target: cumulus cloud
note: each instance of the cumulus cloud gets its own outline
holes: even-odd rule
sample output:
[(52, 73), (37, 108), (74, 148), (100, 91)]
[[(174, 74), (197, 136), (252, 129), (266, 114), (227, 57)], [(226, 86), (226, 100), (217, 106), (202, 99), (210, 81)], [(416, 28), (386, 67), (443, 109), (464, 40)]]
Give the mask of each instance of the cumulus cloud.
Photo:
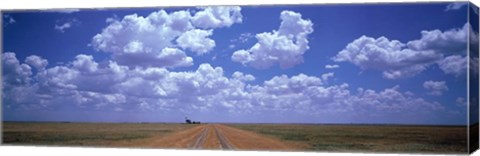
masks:
[(303, 90), (311, 86), (318, 86), (322, 84), (322, 82), (320, 78), (304, 75), (306, 74), (299, 74), (294, 76), (293, 75), (290, 79), (289, 77), (285, 75), (277, 76), (274, 77), (270, 80), (264, 82), (264, 89), (267, 89), (268, 92), (273, 93), (281, 93), (298, 92)]
[[(49, 91), (47, 92), (56, 91), (58, 88), (58, 91), (61, 91), (65, 89), (77, 89), (79, 85), (72, 82), (73, 81), (81, 74), (80, 71), (64, 66), (56, 66), (51, 68), (50, 68), (38, 74), (40, 83), (43, 87), (47, 87), (44, 89)], [(88, 85), (92, 85), (90, 84), (85, 84)]]
[(406, 45), (396, 40), (390, 40), (385, 37), (374, 38), (363, 36), (346, 45), (348, 46), (339, 53), (332, 59), (337, 62), (350, 62), (365, 70), (370, 69), (383, 71), (383, 77), (390, 79), (394, 79), (411, 77), (425, 70), (427, 66), (442, 58), (442, 55), (430, 50), (426, 51), (416, 51), (405, 48)]
[[(441, 104), (434, 102), (429, 102), (421, 98), (416, 97), (400, 91), (399, 86), (395, 86), (391, 88), (387, 88), (382, 91), (377, 91), (369, 89), (365, 89), (359, 88), (356, 94), (350, 92), (349, 87), (346, 83), (339, 85), (326, 86), (322, 84), (320, 79), (316, 77), (300, 74), (289, 78), (284, 75), (275, 77), (270, 80), (264, 82), (263, 86), (257, 85), (248, 87), (248, 91), (253, 95), (253, 99), (254, 106), (262, 106), (257, 109), (268, 109), (277, 111), (281, 111), (294, 109), (300, 112), (309, 113), (370, 113), (374, 112), (380, 114), (388, 112), (391, 113), (409, 111), (420, 111), (428, 110), (432, 111), (443, 110), (444, 108)], [(312, 112), (311, 110), (316, 110)]]
[[(390, 40), (385, 37), (374, 38), (366, 36), (362, 36), (350, 43), (332, 59), (337, 62), (349, 62), (360, 67), (362, 70), (377, 70), (382, 71), (384, 77), (388, 79), (395, 79), (412, 77), (426, 70), (431, 65), (437, 63), (444, 72), (448, 74), (453, 74), (457, 75), (461, 73), (464, 63), (462, 55), (466, 55), (467, 44), (469, 24), (465, 24), (461, 29), (451, 29), (443, 32), (439, 30), (425, 31), (421, 32), (422, 36), (420, 39), (407, 42), (406, 44), (396, 40)], [(453, 62), (445, 62), (448, 60)]]
[(203, 10), (195, 13), (195, 14), (192, 18), (192, 22), (195, 26), (203, 29), (207, 29), (225, 27), (229, 27), (235, 23), (241, 23), (242, 19), (241, 8), (237, 6), (233, 7), (221, 6), (217, 6), (219, 7), (210, 7), (206, 8)]
[(466, 6), (469, 4), (465, 2), (453, 2), (455, 3), (450, 3), (450, 4), (446, 6), (445, 11), (447, 11), (458, 10), (464, 6)]
[(47, 60), (40, 57), (36, 55), (31, 55), (27, 57), (26, 56), (25, 63), (33, 67), (38, 70), (44, 70), (47, 65), (48, 65), (48, 61)]
[(204, 54), (212, 50), (215, 46), (215, 41), (211, 39), (207, 38), (212, 35), (212, 30), (205, 31), (207, 30), (193, 29), (195, 30), (190, 30), (184, 33), (178, 37), (176, 41), (180, 47), (184, 49), (188, 49), (200, 55)]
[[(199, 55), (210, 52), (215, 46), (215, 41), (209, 38), (213, 33), (213, 28), (228, 27), (235, 23), (241, 22), (241, 18), (240, 7), (206, 7), (192, 15), (188, 10), (182, 10), (168, 13), (164, 10), (154, 12), (145, 17), (134, 14), (125, 16), (122, 20), (113, 19), (109, 19), (109, 25), (93, 37), (91, 45), (97, 50), (109, 53), (112, 53), (112, 58), (121, 65), (126, 65), (130, 67), (143, 67), (147, 66), (164, 67), (172, 68), (177, 67), (192, 66), (193, 59), (186, 54), (185, 51), (195, 52)], [(202, 30), (207, 28), (211, 30)]]
[(467, 46), (466, 45), (468, 41), (468, 36), (470, 24), (466, 23), (462, 28), (453, 29), (442, 32), (441, 30), (421, 31), (422, 37), (417, 40), (409, 41), (407, 44), (408, 48), (419, 51), (424, 50), (433, 50), (438, 53), (447, 54), (465, 54)]
[(96, 63), (91, 55), (87, 55), (81, 54), (75, 57), (76, 60), (72, 63), (74, 68), (79, 70), (80, 71), (84, 71), (88, 73), (91, 73), (97, 71), (98, 67), (98, 63)]
[(306, 20), (302, 18), (301, 14), (291, 11), (282, 11), (280, 17), (282, 21), (278, 30), (275, 30), (271, 32), (266, 32), (258, 34), (254, 37), (259, 41), (249, 49), (236, 50), (231, 57), (232, 61), (241, 63), (244, 65), (248, 65), (258, 69), (266, 69), (276, 64), (278, 64), (283, 69), (292, 67), (303, 62), (303, 54), (309, 49), (307, 36), (313, 32), (313, 24), (310, 20)]
[(12, 52), (7, 52), (2, 55), (3, 83), (4, 86), (9, 85), (15, 85), (26, 84), (30, 81), (32, 73), (31, 67), (29, 65), (22, 63), (16, 58), (16, 54)]
[[(223, 69), (219, 67), (213, 67), (208, 64), (202, 64), (196, 71), (190, 72), (171, 72), (164, 68), (153, 67), (141, 68), (131, 68), (117, 64), (116, 62), (111, 61), (107, 64), (102, 65), (96, 62), (91, 55), (78, 54), (73, 61), (65, 66), (55, 66), (38, 72), (33, 77), (31, 70), (27, 64), (21, 64), (16, 58), (14, 53), (6, 53), (3, 57), (4, 67), (6, 67), (4, 83), (7, 83), (14, 88), (5, 90), (10, 93), (30, 89), (32, 99), (37, 99), (37, 102), (24, 102), (17, 100), (16, 102), (28, 105), (34, 104), (39, 101), (52, 104), (69, 103), (84, 108), (90, 108), (99, 109), (104, 108), (118, 109), (116, 110), (125, 109), (119, 104), (132, 103), (131, 107), (136, 108), (135, 104), (142, 104), (142, 107), (146, 107), (145, 103), (150, 103), (149, 108), (163, 108), (175, 105), (176, 108), (188, 108), (192, 109), (193, 105), (198, 106), (207, 107), (207, 102), (198, 103), (198, 99), (208, 99), (207, 98), (220, 93), (224, 89), (230, 87), (237, 87), (232, 85), (256, 79), (252, 75), (235, 72), (232, 78), (223, 77)], [(18, 78), (23, 78), (21, 82), (17, 82)], [(35, 84), (28, 85), (30, 82), (36, 82)], [(29, 60), (36, 57), (31, 56)]]
[(429, 102), (424, 99), (409, 95), (408, 92), (404, 93), (400, 92), (400, 86), (393, 86), (395, 87), (383, 89), (385, 90), (378, 92), (371, 90), (363, 90), (359, 92), (356, 100), (358, 100), (357, 103), (363, 103), (369, 106), (375, 106), (373, 107), (366, 107), (362, 109), (366, 108), (378, 110), (394, 112), (405, 111), (415, 111), (428, 110), (432, 111), (439, 110), (443, 110), (446, 108), (439, 103), (435, 102)]
[[(54, 66), (32, 74), (28, 64), (19, 62), (14, 53), (5, 53), (2, 57), (4, 72), (4, 99), (10, 108), (19, 109), (40, 109), (62, 107), (72, 107), (77, 109), (123, 111), (143, 111), (164, 110), (191, 111), (195, 110), (224, 111), (238, 113), (294, 111), (302, 114), (335, 113), (380, 113), (404, 111), (433, 111), (442, 110), (443, 106), (439, 103), (426, 101), (407, 91), (403, 92), (397, 86), (379, 91), (367, 89), (357, 89), (357, 93), (351, 93), (348, 83), (327, 86), (324, 82), (331, 74), (320, 77), (299, 74), (291, 76), (283, 75), (277, 76), (258, 84), (250, 84), (256, 78), (252, 75), (236, 71), (230, 76), (225, 75), (223, 68), (211, 66), (210, 64), (201, 64), (197, 69), (189, 71), (170, 71), (166, 68), (154, 67), (131, 67), (118, 64), (111, 60), (106, 63), (98, 63), (92, 56), (81, 54), (76, 56), (74, 60), (63, 65)], [(26, 60), (35, 60), (33, 56)]]
[(324, 68), (329, 69), (333, 69), (341, 67), (340, 66), (336, 64), (330, 65), (329, 64), (324, 66), (326, 67)]
[(424, 88), (430, 91), (428, 94), (432, 95), (439, 96), (443, 94), (443, 92), (448, 90), (448, 88), (445, 81), (435, 81), (429, 80), (424, 82), (423, 85)]
[[(169, 14), (163, 10), (152, 13), (146, 17), (139, 16), (135, 14), (125, 16), (122, 20), (112, 22), (98, 34), (93, 37), (92, 42), (93, 47), (97, 50), (112, 53), (114, 60), (123, 65), (127, 65), (131, 67), (149, 64), (156, 65), (162, 67), (173, 67), (191, 65), (190, 60), (184, 52), (180, 50), (171, 50), (174, 46), (172, 42), (173, 40), (184, 32), (192, 28), (189, 19), (190, 14), (186, 11), (180, 11)], [(172, 56), (173, 53), (176, 57), (175, 61), (171, 61), (167, 63), (163, 56)], [(168, 52), (171, 54), (165, 54), (161, 52)], [(165, 50), (165, 48), (170, 48), (170, 50)]]
[(235, 71), (232, 75), (232, 78), (243, 81), (254, 81), (255, 79), (255, 77), (254, 76), (250, 74), (246, 74), (246, 76), (244, 73), (236, 71), (236, 73)]
[(459, 55), (452, 55), (447, 57), (437, 62), (441, 70), (443, 70), (444, 73), (448, 74), (452, 74), (458, 76), (464, 73), (466, 73), (467, 65), (467, 57), (463, 57)]

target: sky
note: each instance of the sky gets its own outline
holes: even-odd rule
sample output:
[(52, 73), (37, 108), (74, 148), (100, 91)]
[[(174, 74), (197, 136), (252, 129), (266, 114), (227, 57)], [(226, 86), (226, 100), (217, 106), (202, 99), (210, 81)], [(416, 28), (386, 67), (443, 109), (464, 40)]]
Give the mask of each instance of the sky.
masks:
[[(162, 8), (34, 10), (24, 11), (2, 11), (3, 46), (2, 59), (2, 108), (4, 121), (61, 121), (84, 122), (184, 122), (184, 117), (203, 122), (270, 123), (335, 123), (437, 124), (460, 125), (467, 123), (467, 97), (468, 59), (478, 60), (478, 56), (467, 57), (467, 45), (471, 39), (478, 41), (478, 25), (468, 23), (468, 13), (479, 15), (465, 2), (452, 3), (358, 4), (326, 5), (182, 7)], [(477, 29), (469, 34), (472, 25)]]

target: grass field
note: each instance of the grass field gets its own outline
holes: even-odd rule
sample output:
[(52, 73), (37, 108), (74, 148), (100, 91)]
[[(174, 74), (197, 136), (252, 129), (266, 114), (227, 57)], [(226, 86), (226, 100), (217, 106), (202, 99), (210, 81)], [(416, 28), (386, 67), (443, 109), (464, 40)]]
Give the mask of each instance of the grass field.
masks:
[(37, 123), (15, 122), (3, 122), (3, 143), (7, 144), (54, 145), (74, 145), (97, 146), (117, 146), (117, 143), (124, 141), (128, 141), (147, 138), (152, 136), (167, 135), (173, 132), (189, 128), (195, 125), (177, 124), (166, 124), (146, 123), (142, 124), (122, 123)]
[(230, 126), (263, 134), (278, 138), (282, 140), (306, 143), (309, 150), (320, 151), (343, 151), (388, 152), (401, 152), (440, 153), (463, 153), (467, 152), (467, 127), (428, 126), (407, 126), (385, 125), (298, 125), (256, 124), (233, 124), (228, 126)]
[[(393, 152), (402, 153), (406, 152), (425, 153), (467, 153), (467, 127), (440, 126), (406, 126), (384, 125), (298, 125), (276, 124), (225, 124), (228, 126), (256, 133), (261, 135), (278, 139), (287, 142), (302, 145), (300, 150), (315, 151), (358, 152)], [(34, 123), (12, 122), (3, 122), (3, 143), (7, 144), (22, 145), (90, 146), (113, 147), (140, 147), (143, 145), (131, 145), (150, 139), (164, 136), (194, 127), (198, 125), (176, 124), (163, 124), (149, 123), (145, 124), (137, 123)]]

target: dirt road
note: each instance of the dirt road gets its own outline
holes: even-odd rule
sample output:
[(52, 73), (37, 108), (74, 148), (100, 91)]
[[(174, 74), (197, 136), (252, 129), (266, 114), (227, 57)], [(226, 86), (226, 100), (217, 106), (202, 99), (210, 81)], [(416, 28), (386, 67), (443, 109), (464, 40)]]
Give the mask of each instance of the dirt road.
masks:
[(159, 136), (127, 143), (123, 145), (127, 146), (161, 148), (193, 149), (213, 149), (236, 150), (234, 149), (243, 150), (297, 150), (302, 148), (296, 144), (281, 141), (275, 138), (263, 135), (248, 131), (242, 130), (219, 124), (203, 124), (189, 129), (173, 133), (166, 136)]

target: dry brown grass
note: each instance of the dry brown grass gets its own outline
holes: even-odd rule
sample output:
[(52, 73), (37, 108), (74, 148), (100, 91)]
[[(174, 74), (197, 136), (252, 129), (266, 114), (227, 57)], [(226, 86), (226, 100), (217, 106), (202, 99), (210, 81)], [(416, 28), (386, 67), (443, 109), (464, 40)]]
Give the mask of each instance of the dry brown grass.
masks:
[[(264, 124), (231, 124), (227, 126), (217, 125), (230, 142), (238, 149), (245, 150), (296, 150), (350, 152), (407, 152), (430, 153), (467, 153), (467, 127), (425, 126), (405, 126), (357, 125), (308, 125)], [(196, 140), (199, 133), (208, 125), (166, 124), (146, 124), (134, 123), (130, 124), (96, 123), (21, 123), (3, 122), (3, 143), (8, 144), (33, 145), (87, 146), (114, 147), (168, 148), (188, 148), (190, 144)], [(214, 134), (213, 128), (209, 129), (204, 148), (214, 149), (219, 147), (219, 143)]]
[(308, 144), (309, 145), (305, 150), (323, 151), (374, 152), (398, 152), (402, 153), (407, 152), (432, 153), (467, 153), (467, 127), (426, 126), (414, 126), (374, 125), (288, 125), (266, 124), (235, 124), (230, 126), (263, 134), (278, 138), (282, 140)]
[(4, 122), (2, 131), (3, 135), (3, 144), (10, 144), (33, 145), (58, 145), (62, 146), (69, 145), (92, 146), (120, 146), (129, 142), (145, 139), (150, 137), (167, 135), (174, 132), (190, 128), (195, 125), (177, 124), (165, 124), (147, 123), (143, 124), (137, 123), (35, 123), (13, 122)]

